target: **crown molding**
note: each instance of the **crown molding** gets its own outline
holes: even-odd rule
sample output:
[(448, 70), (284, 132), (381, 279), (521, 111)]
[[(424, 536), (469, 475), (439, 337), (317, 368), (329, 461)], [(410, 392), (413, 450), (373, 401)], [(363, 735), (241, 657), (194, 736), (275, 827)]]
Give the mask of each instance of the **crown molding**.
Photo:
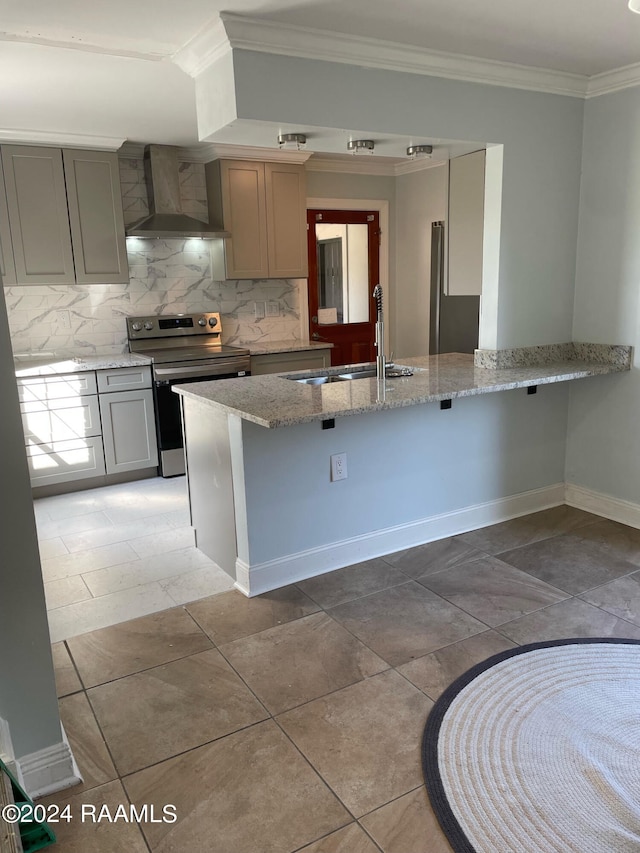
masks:
[(577, 97), (586, 97), (588, 77), (582, 75), (425, 49), (394, 42), (274, 22), (224, 12), (219, 15), (231, 47), (255, 51), (433, 76)]
[(424, 158), (424, 159), (418, 158), (414, 160), (409, 159), (405, 162), (400, 163), (395, 165), (394, 173), (396, 176), (418, 172), (446, 165), (448, 161), (442, 160)]
[(204, 71), (217, 60), (231, 52), (231, 46), (222, 20), (217, 18), (210, 21), (191, 39), (171, 56), (172, 61), (191, 77), (196, 77)]
[[(182, 162), (206, 163), (216, 159), (233, 159), (272, 162), (305, 163), (307, 171), (376, 175), (376, 176), (394, 176), (421, 171), (443, 165), (447, 161), (426, 159), (408, 160), (404, 162), (368, 162), (367, 156), (356, 156), (341, 160), (336, 160), (313, 155), (312, 151), (298, 151), (271, 149), (254, 146), (245, 146), (217, 143), (209, 143), (178, 148), (178, 158)], [(118, 151), (118, 156), (123, 158), (144, 159), (145, 144), (126, 141)]]
[(139, 159), (143, 159), (144, 155), (145, 143), (141, 143), (125, 141), (118, 151), (118, 156), (124, 158)]
[[(178, 160), (183, 162), (206, 163), (216, 159), (228, 159), (249, 160), (265, 162), (276, 162), (305, 163), (311, 156), (313, 152), (309, 151), (296, 151), (264, 148), (255, 146), (215, 143), (206, 143), (185, 147), (178, 147)], [(127, 141), (119, 148), (118, 155), (123, 158), (143, 159), (146, 144)]]
[(239, 49), (410, 73), (476, 83), (582, 98), (591, 98), (640, 85), (640, 63), (590, 76), (425, 49), (395, 42), (275, 22), (222, 11), (219, 17), (205, 25), (199, 33), (172, 56), (172, 61), (192, 77), (196, 77), (217, 60), (234, 49)]
[(326, 172), (383, 176), (395, 176), (395, 163), (367, 162), (367, 155), (352, 156), (349, 160), (337, 160), (320, 157), (314, 157), (306, 163), (306, 170), (312, 172)]
[(634, 87), (640, 85), (640, 63), (637, 63), (619, 68), (611, 71), (591, 76), (588, 81), (586, 97), (588, 99)]
[(337, 160), (320, 157), (314, 157), (306, 162), (306, 170), (310, 172), (328, 172), (348, 174), (356, 174), (391, 177), (421, 171), (443, 165), (447, 161), (425, 159), (421, 160), (408, 160), (404, 162), (398, 162), (382, 163), (378, 161), (369, 163), (366, 155), (362, 155), (343, 160)]
[(283, 149), (220, 143), (210, 143), (202, 145), (181, 148), (179, 152), (179, 159), (188, 162), (200, 162), (205, 163), (215, 159), (228, 159), (249, 160), (267, 162), (306, 163), (314, 152), (306, 150), (299, 151)]
[(52, 131), (41, 131), (21, 129), (15, 130), (0, 129), (0, 141), (9, 144), (19, 144), (88, 149), (114, 151), (119, 149), (125, 141), (124, 137), (93, 136), (82, 134), (74, 134)]
[(111, 46), (82, 41), (58, 40), (24, 34), (1, 33), (0, 42), (11, 42), (25, 44), (32, 44), (61, 49), (78, 51), (158, 62), (170, 57), (173, 50), (173, 45), (159, 43), (156, 50), (150, 51), (127, 49), (119, 47), (115, 44)]

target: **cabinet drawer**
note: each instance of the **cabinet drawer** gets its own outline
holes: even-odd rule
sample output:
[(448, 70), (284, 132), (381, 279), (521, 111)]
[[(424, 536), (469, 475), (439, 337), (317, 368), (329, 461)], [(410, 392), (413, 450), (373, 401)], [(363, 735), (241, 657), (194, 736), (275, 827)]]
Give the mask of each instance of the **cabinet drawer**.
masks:
[(102, 441), (101, 437), (90, 437), (86, 438), (42, 444), (36, 444), (29, 439), (26, 448), (27, 458), (32, 486), (46, 485), (76, 480), (89, 477), (104, 475), (105, 469)]
[(251, 356), (251, 375), (258, 375), (327, 367), (331, 364), (330, 348), (307, 351), (275, 353)]
[(17, 379), (19, 398), (22, 402), (29, 402), (37, 400), (53, 400), (63, 398), (69, 398), (97, 393), (96, 378), (94, 371), (69, 374), (64, 374), (48, 376), (21, 377)]
[(101, 370), (97, 371), (97, 382), (98, 392), (103, 393), (136, 390), (151, 388), (151, 371), (149, 365), (143, 365), (138, 367), (132, 367)]
[(101, 431), (99, 406), (97, 394), (50, 400), (35, 400), (20, 403), (25, 438), (30, 439), (37, 443), (48, 443), (100, 435)]

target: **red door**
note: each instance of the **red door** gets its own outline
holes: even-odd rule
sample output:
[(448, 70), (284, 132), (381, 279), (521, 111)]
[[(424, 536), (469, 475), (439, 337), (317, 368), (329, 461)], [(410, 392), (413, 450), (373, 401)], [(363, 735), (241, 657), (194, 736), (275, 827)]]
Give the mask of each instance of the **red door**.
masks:
[(376, 313), (372, 292), (379, 280), (379, 248), (380, 240), (379, 215), (377, 211), (315, 210), (307, 212), (309, 274), (308, 285), (309, 333), (312, 340), (333, 342), (331, 364), (338, 365), (374, 361), (376, 356), (374, 344)]

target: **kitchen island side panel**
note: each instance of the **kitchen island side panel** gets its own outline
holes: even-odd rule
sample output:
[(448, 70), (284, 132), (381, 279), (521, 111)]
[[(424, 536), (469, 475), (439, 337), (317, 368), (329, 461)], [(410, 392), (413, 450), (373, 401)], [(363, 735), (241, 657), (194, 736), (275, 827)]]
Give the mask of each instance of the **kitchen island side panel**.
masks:
[(234, 579), (237, 553), (235, 525), (234, 495), (231, 462), (231, 444), (228, 416), (212, 409), (193, 399), (182, 397), (184, 434), (185, 438), (187, 478), (192, 527), (194, 528), (197, 547)]
[[(250, 566), (259, 566), (362, 537), (362, 560), (374, 556), (365, 539), (370, 535), (539, 489), (563, 483), (568, 402), (568, 385), (544, 385), (531, 395), (522, 390), (455, 399), (451, 409), (441, 410), (438, 402), (336, 419), (334, 429), (322, 430), (319, 421), (273, 430), (242, 420), (243, 471)], [(348, 479), (330, 483), (330, 455), (346, 452)]]

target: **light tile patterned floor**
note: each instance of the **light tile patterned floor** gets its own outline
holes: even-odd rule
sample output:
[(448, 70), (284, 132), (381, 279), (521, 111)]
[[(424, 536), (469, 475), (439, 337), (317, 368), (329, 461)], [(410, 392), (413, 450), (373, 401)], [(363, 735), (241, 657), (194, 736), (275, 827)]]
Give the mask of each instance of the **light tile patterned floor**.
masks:
[(34, 500), (52, 642), (145, 615), (232, 588), (232, 580), (194, 546), (193, 532), (190, 525), (185, 477), (167, 479), (155, 478)]
[[(84, 777), (84, 785), (50, 798), (59, 803), (70, 802), (75, 815), (81, 804), (127, 804), (176, 805), (178, 818), (174, 824), (60, 824), (57, 853), (132, 851), (218, 853), (451, 853), (428, 804), (420, 769), (420, 738), (429, 709), (451, 680), (482, 659), (520, 643), (571, 636), (640, 637), (640, 532), (564, 506), (335, 572), (249, 600), (233, 590), (69, 639), (53, 646), (63, 722)], [(89, 503), (86, 514), (102, 513)]]

